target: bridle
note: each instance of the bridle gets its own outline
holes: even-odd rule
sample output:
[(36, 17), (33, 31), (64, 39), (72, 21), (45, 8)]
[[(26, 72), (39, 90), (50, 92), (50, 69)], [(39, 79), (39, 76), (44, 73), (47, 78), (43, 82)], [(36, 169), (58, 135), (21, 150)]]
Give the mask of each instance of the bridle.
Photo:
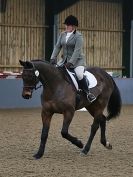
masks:
[[(36, 73), (36, 70), (39, 74), (39, 71), (37, 71), (34, 67), (29, 69), (28, 68), (24, 69), (23, 68), (22, 79), (25, 72), (30, 73), (28, 72), (32, 73), (32, 78), (31, 79), (33, 83), (33, 85), (25, 85), (24, 84), (23, 89), (31, 89), (31, 90), (35, 89), (35, 90), (39, 89), (42, 85), (41, 83), (38, 87), (37, 85), (39, 80), (39, 75), (38, 76), (34, 73)], [(28, 75), (27, 76), (28, 78)]]

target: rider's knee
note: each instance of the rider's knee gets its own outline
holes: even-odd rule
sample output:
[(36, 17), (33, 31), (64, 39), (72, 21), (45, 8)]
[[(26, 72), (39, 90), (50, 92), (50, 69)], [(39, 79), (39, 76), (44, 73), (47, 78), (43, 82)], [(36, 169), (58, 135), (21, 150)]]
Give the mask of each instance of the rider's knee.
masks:
[(82, 80), (83, 79), (84, 67), (85, 66), (79, 66), (75, 68), (75, 72), (78, 79), (78, 80)]

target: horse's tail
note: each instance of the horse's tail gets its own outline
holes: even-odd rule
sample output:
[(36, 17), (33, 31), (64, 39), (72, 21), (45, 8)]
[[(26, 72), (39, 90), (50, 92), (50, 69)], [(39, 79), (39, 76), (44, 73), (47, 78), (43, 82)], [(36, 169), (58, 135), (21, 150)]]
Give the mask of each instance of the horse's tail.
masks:
[(107, 106), (107, 110), (108, 114), (107, 118), (108, 122), (109, 120), (118, 116), (119, 116), (120, 112), (121, 112), (121, 108), (122, 104), (120, 92), (114, 80), (113, 81), (113, 77), (112, 79), (114, 87), (113, 91), (111, 95)]

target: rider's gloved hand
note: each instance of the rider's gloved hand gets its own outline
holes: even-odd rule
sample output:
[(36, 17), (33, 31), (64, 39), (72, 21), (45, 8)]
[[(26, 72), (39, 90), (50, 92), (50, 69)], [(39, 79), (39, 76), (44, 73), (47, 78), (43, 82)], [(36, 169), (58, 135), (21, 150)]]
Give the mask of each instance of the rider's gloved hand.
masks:
[(56, 65), (56, 59), (51, 59), (50, 62), (51, 65)]
[(73, 67), (73, 64), (69, 62), (65, 64), (66, 68), (69, 69)]

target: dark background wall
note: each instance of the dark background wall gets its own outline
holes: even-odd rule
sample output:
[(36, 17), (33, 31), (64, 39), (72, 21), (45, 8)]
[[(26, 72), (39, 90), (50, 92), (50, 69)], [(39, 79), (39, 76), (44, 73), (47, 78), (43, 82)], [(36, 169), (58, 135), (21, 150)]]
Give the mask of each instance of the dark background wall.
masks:
[(123, 0), (123, 28), (125, 31), (123, 34), (123, 66), (125, 66), (125, 70), (123, 71), (123, 75), (127, 75), (125, 76), (129, 77), (130, 71), (130, 33), (131, 25), (131, 21), (133, 18), (133, 1), (131, 0)]
[(64, 10), (66, 8), (67, 8), (73, 4), (77, 1), (79, 0), (66, 0), (68, 1), (64, 0), (48, 0), (48, 1), (46, 0), (45, 3), (45, 23), (48, 27), (49, 26), (46, 30), (45, 41), (45, 56), (46, 60), (49, 60), (51, 56), (53, 48), (54, 38), (54, 15), (56, 15), (60, 12)]

